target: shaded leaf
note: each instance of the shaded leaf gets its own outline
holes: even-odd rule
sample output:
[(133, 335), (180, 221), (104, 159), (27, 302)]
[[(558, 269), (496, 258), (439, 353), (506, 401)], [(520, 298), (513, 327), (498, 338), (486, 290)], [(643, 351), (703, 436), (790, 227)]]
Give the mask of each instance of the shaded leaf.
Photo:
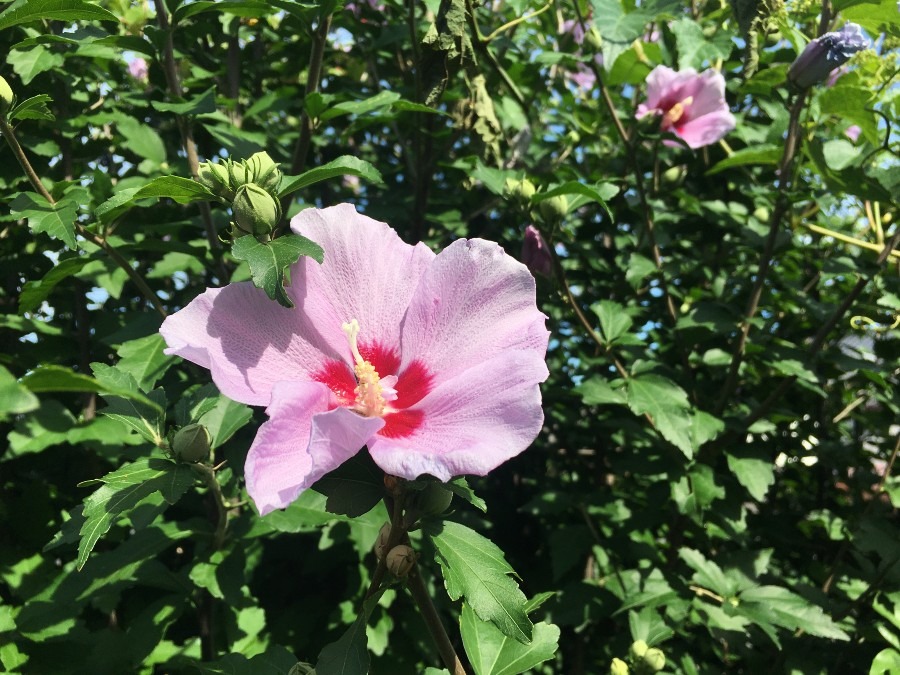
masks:
[(293, 303), (285, 290), (286, 270), (302, 256), (309, 256), (321, 264), (324, 253), (320, 246), (300, 235), (289, 234), (265, 243), (260, 242), (251, 235), (242, 236), (234, 241), (232, 251), (236, 259), (245, 261), (249, 264), (254, 285), (264, 290), (269, 298), (288, 308), (293, 307)]

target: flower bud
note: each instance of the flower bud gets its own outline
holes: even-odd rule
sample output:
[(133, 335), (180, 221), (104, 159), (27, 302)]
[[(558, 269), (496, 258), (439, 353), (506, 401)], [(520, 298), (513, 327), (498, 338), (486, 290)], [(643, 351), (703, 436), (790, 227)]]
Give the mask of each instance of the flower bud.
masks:
[(540, 201), (539, 208), (542, 217), (548, 223), (555, 223), (561, 220), (566, 214), (568, 210), (568, 202), (565, 195), (559, 195)]
[(594, 49), (599, 51), (602, 47), (602, 37), (600, 31), (594, 26), (593, 25), (585, 34), (584, 42)]
[(552, 257), (546, 242), (537, 228), (532, 225), (527, 225), (522, 247), (521, 260), (535, 276), (539, 274), (547, 277), (551, 277), (552, 265)]
[(5, 115), (12, 105), (13, 105), (15, 97), (11, 88), (7, 81), (0, 75), (0, 114)]
[(253, 183), (248, 183), (239, 187), (236, 191), (232, 206), (235, 223), (239, 229), (255, 236), (270, 234), (280, 222), (282, 213), (279, 202), (261, 187)]
[(788, 80), (798, 89), (805, 89), (823, 80), (833, 71), (849, 60), (852, 55), (869, 47), (869, 42), (862, 33), (859, 25), (848, 22), (838, 31), (827, 33), (809, 42), (802, 53), (795, 60), (788, 70)]
[(211, 162), (202, 162), (198, 168), (198, 176), (197, 181), (216, 195), (228, 201), (233, 200), (235, 195), (231, 185), (229, 173), (228, 169), (225, 165)]
[(229, 178), (231, 187), (236, 191), (242, 186), (252, 182), (252, 170), (247, 166), (246, 160), (241, 162), (230, 162), (228, 165)]
[(387, 546), (391, 531), (391, 523), (384, 523), (377, 536), (373, 549), (377, 560), (381, 560), (385, 556)]
[(618, 658), (614, 658), (611, 663), (609, 671), (610, 675), (629, 675), (629, 668), (627, 664), (622, 660)]
[(400, 544), (391, 549), (388, 553), (386, 559), (386, 564), (388, 571), (398, 578), (405, 578), (409, 573), (416, 561), (416, 556), (415, 552), (410, 546)]
[(281, 180), (282, 174), (277, 163), (273, 161), (269, 155), (265, 152), (258, 152), (253, 155), (245, 162), (250, 175), (250, 181), (258, 185), (271, 193), (275, 193)]
[(640, 659), (645, 655), (648, 650), (648, 644), (643, 640), (638, 640), (631, 644), (630, 651), (632, 659), (636, 660)]
[(211, 435), (205, 426), (201, 424), (190, 424), (179, 430), (173, 437), (172, 448), (176, 458), (182, 461), (192, 463), (200, 462), (208, 458), (211, 448)]
[(431, 482), (418, 494), (416, 506), (421, 514), (425, 516), (442, 514), (450, 506), (453, 497), (453, 493), (440, 483)]
[(504, 191), (506, 196), (521, 203), (527, 204), (536, 191), (534, 184), (528, 179), (521, 179), (507, 178), (505, 182)]
[(665, 666), (666, 662), (666, 658), (663, 652), (657, 648), (649, 648), (643, 656), (642, 661), (645, 666), (653, 672), (661, 671)]

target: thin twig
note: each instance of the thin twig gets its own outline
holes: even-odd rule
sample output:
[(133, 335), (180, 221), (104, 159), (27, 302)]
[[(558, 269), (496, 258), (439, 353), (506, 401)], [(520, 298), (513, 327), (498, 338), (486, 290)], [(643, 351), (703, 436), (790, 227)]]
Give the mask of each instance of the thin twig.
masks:
[[(320, 86), (325, 47), (332, 18), (332, 14), (326, 14), (320, 21), (313, 36), (312, 45), (306, 80), (305, 97), (317, 92)], [(295, 149), (291, 166), (291, 174), (300, 174), (304, 169), (312, 135), (312, 122), (305, 105), (300, 120), (300, 134)]]

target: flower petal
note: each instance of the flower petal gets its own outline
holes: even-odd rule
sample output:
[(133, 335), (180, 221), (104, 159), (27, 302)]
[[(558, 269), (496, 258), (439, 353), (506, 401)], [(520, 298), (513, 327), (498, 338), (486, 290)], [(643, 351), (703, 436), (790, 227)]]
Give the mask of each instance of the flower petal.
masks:
[[(434, 259), (436, 255), (422, 243), (412, 246), (402, 241), (395, 231), (386, 224), (357, 213), (352, 205), (343, 204), (325, 209), (308, 209), (301, 212), (290, 221), (292, 230), (317, 242), (326, 251), (322, 266), (305, 259), (295, 267), (292, 278), (295, 286), (304, 289), (297, 299), (299, 309), (328, 336), (330, 346), (352, 364), (352, 358), (347, 341), (340, 329), (342, 324), (356, 318), (360, 324), (359, 349), (364, 352), (368, 349), (397, 350), (400, 343), (400, 327), (404, 313), (422, 274)], [(324, 326), (334, 326), (336, 332), (325, 330)], [(383, 376), (393, 374), (378, 372)]]
[(549, 375), (541, 352), (533, 351), (508, 351), (441, 384), (419, 403), (405, 412), (410, 413), (422, 412), (422, 418), (411, 434), (401, 437), (386, 438), (378, 434), (368, 445), (375, 463), (389, 474), (411, 479), (427, 473), (445, 481), (454, 476), (465, 474), (484, 475), (500, 464), (525, 450), (540, 432), (543, 422), (539, 384)]
[(345, 408), (328, 409), (333, 405), (333, 395), (327, 387), (318, 383), (280, 382), (274, 387), (271, 404), (267, 409), (270, 419), (261, 426), (247, 456), (245, 467), (247, 490), (262, 515), (289, 505), (304, 489), (357, 453), (360, 449), (384, 424), (383, 419), (362, 417)]
[(715, 143), (736, 127), (735, 117), (726, 109), (700, 117), (677, 127), (675, 131), (690, 147), (694, 149)]
[(435, 382), (443, 382), (470, 368), (510, 350), (533, 351), (541, 360), (546, 352), (549, 334), (545, 327), (546, 318), (536, 307), (534, 278), (525, 266), (508, 255), (495, 243), (479, 239), (455, 241), (440, 253), (425, 272), (411, 301), (402, 328), (402, 362), (398, 394), (402, 399), (403, 370), (415, 362), (435, 377)]
[[(160, 330), (169, 347), (164, 351), (210, 369), (215, 383), (224, 394), (237, 401), (253, 405), (268, 405), (274, 382), (282, 380), (310, 380), (322, 367), (326, 360), (339, 358), (312, 323), (305, 320), (301, 312), (281, 307), (248, 281), (205, 291), (185, 307), (165, 320)], [(338, 325), (337, 334), (343, 335)]]

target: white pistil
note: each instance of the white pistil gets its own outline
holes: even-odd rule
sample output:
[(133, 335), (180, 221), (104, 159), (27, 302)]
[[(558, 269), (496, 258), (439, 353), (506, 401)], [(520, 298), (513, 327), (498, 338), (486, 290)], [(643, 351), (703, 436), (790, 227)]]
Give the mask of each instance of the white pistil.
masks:
[[(354, 371), (358, 383), (354, 392), (356, 396), (354, 410), (363, 415), (371, 417), (383, 415), (385, 408), (385, 397), (382, 389), (380, 376), (372, 364), (364, 359), (359, 352), (357, 341), (360, 330), (359, 322), (352, 318), (350, 322), (342, 324), (342, 329), (346, 334), (355, 363)], [(388, 395), (393, 394), (392, 401), (396, 396), (396, 392), (391, 388)], [(397, 382), (395, 378), (391, 384)]]

